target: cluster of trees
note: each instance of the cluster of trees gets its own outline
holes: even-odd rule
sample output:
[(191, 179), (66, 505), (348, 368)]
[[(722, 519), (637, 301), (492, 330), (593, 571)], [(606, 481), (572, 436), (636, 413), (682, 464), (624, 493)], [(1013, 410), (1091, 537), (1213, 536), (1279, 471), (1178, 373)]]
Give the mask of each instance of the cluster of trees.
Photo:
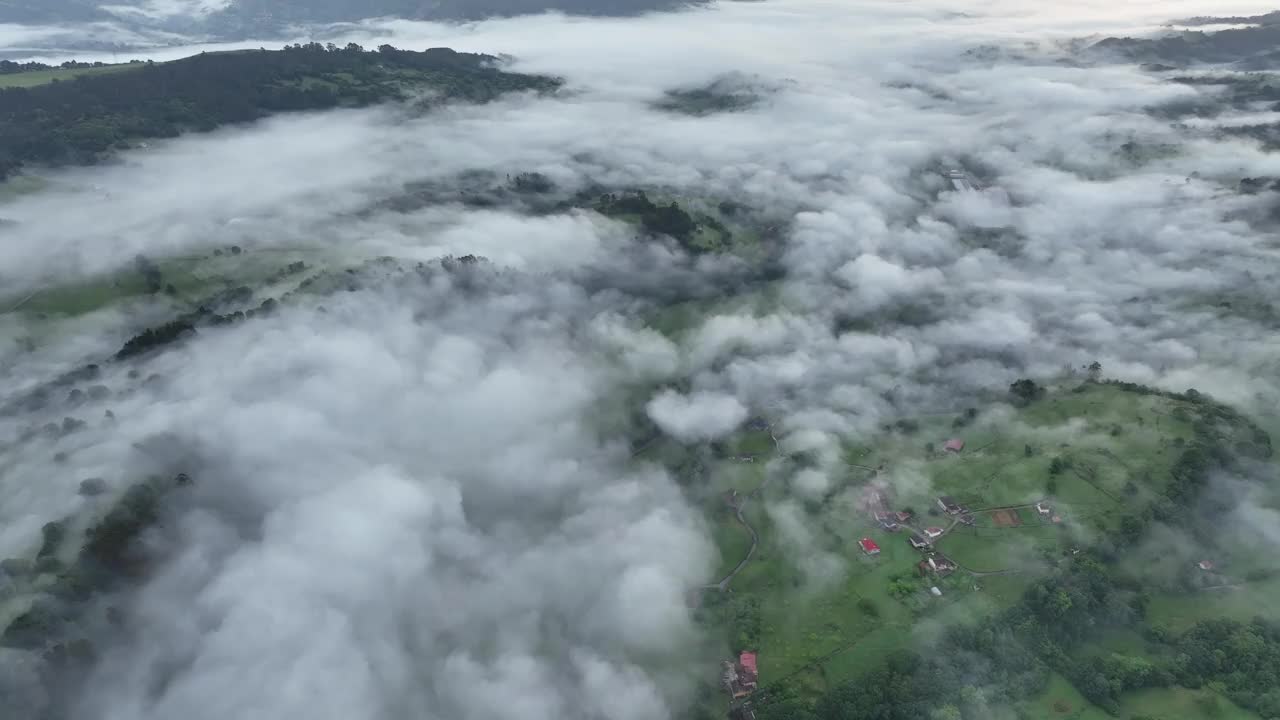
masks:
[(186, 131), (207, 131), (226, 124), (252, 121), (277, 112), (359, 106), (404, 97), (406, 87), (428, 85), (444, 100), (484, 101), (506, 91), (555, 88), (557, 79), (509, 73), (496, 69), (490, 56), (458, 53), (443, 47), (415, 53), (385, 45), (372, 53), (353, 43), (343, 48), (312, 43), (273, 51), (207, 53), (168, 63), (146, 63), (128, 72), (96, 74), (30, 87), (0, 89), (0, 180), (27, 164), (58, 165), (95, 163), (115, 149), (140, 139), (172, 137)]
[(279, 304), (275, 298), (267, 298), (255, 308), (227, 313), (216, 313), (204, 304), (193, 312), (184, 314), (163, 324), (145, 329), (128, 340), (114, 356), (114, 360), (124, 360), (174, 343), (196, 332), (199, 325), (217, 326), (232, 324), (274, 311)]
[(689, 213), (684, 210), (674, 201), (664, 205), (655, 203), (649, 199), (644, 191), (637, 191), (619, 194), (605, 194), (599, 197), (596, 208), (603, 214), (611, 216), (636, 216), (642, 227), (651, 233), (667, 235), (686, 245), (698, 228), (698, 224)]
[(1120, 694), (1142, 688), (1179, 686), (1193, 688), (1209, 687), (1224, 694), (1235, 703), (1264, 717), (1280, 717), (1280, 623), (1261, 618), (1247, 622), (1225, 619), (1202, 620), (1176, 638), (1167, 638), (1163, 632), (1148, 632), (1146, 637), (1164, 651), (1149, 658), (1116, 653), (1101, 657), (1085, 657), (1075, 662), (1071, 680), (1090, 701), (1111, 712), (1118, 710)]
[(674, 201), (663, 204), (653, 202), (643, 190), (618, 194), (608, 193), (600, 195), (593, 204), (594, 208), (603, 214), (613, 217), (635, 218), (648, 233), (668, 236), (676, 240), (685, 251), (695, 255), (720, 249), (720, 244), (705, 246), (696, 242), (698, 231), (704, 227), (715, 232), (726, 241), (730, 238), (730, 231), (716, 217), (704, 216), (697, 219)]
[[(70, 520), (46, 524), (39, 560), (35, 564), (15, 559), (0, 561), (0, 571), (7, 575), (50, 574), (55, 578), (34, 603), (11, 621), (0, 635), (0, 648), (17, 648), (38, 652), (45, 665), (40, 669), (48, 681), (67, 680), (67, 674), (86, 672), (99, 654), (87, 634), (86, 615), (96, 607), (95, 599), (114, 588), (119, 578), (145, 570), (149, 559), (139, 539), (150, 529), (156, 526), (163, 512), (166, 496), (172, 491), (193, 482), (187, 474), (181, 473), (170, 477), (154, 476), (133, 485), (100, 521), (87, 529), (77, 556), (70, 564), (61, 561), (55, 548), (71, 538), (67, 532)], [(120, 621), (120, 612), (110, 607), (105, 615), (113, 624)], [(57, 713), (49, 713), (40, 717), (63, 717)]]
[(1243, 707), (1253, 710), (1264, 717), (1280, 717), (1280, 623), (1259, 618), (1247, 623), (1222, 619), (1201, 621), (1185, 633), (1173, 644), (1176, 654), (1169, 670), (1179, 685), (1195, 688), (1210, 683), (1220, 683), (1229, 698)]
[(726, 87), (720, 84), (714, 84), (708, 87), (685, 90), (672, 90), (667, 92), (665, 98), (656, 104), (659, 109), (697, 116), (747, 109), (757, 104), (761, 98), (753, 92)]
[[(73, 60), (64, 62), (57, 66), (49, 65), (37, 62), (30, 62), (20, 63), (8, 60), (0, 60), (0, 75), (9, 74), (16, 74), (25, 72), (44, 71), (58, 69), (72, 69), (104, 67), (108, 64), (101, 62), (81, 62)], [(132, 60), (129, 64), (142, 64), (140, 60)]]

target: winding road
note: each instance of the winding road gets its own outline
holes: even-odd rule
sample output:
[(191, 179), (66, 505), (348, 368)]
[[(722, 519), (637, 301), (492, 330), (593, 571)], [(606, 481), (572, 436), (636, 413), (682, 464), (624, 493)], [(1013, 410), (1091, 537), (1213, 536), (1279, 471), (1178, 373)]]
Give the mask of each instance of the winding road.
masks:
[[(766, 472), (762, 483), (749, 493), (743, 496), (734, 506), (736, 520), (747, 530), (751, 537), (752, 542), (745, 556), (727, 576), (715, 583), (705, 586), (707, 589), (714, 588), (723, 592), (727, 591), (730, 583), (746, 566), (755, 554), (759, 543), (759, 535), (755, 528), (748, 522), (743, 513), (743, 509), (750, 498), (757, 496), (763, 492), (770, 480), (770, 475)], [(780, 444), (773, 430), (773, 426), (769, 425), (767, 429), (775, 446), (775, 457), (780, 453)]]

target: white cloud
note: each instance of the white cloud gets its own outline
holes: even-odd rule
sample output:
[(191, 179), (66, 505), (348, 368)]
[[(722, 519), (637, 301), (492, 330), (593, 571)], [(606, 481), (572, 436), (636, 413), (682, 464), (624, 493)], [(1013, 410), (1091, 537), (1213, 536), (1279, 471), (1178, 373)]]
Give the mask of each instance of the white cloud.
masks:
[(647, 403), (648, 416), (665, 432), (679, 439), (689, 441), (713, 439), (724, 436), (738, 427), (747, 418), (747, 410), (734, 396), (710, 392), (697, 392), (687, 395), (671, 390), (664, 390)]

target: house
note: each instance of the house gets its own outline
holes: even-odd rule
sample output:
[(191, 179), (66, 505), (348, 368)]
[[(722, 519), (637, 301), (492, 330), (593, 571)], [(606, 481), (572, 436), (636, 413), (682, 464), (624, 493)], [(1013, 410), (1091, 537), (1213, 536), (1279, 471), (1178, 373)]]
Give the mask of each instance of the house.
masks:
[(936, 574), (945, 576), (956, 569), (956, 564), (940, 554), (934, 554), (927, 558), (925, 562), (930, 570)]
[(860, 548), (868, 555), (876, 555), (880, 553), (880, 549), (876, 543), (871, 539), (866, 536), (859, 541)]
[(1036, 503), (1035, 507), (1039, 515), (1044, 516), (1049, 516), (1052, 511), (1051, 507), (1045, 502), (1041, 501)]
[(944, 534), (945, 530), (940, 527), (929, 527), (924, 530), (925, 537), (930, 540), (936, 539)]
[(946, 442), (943, 447), (944, 451), (958, 454), (964, 449), (965, 445), (964, 439), (954, 438)]
[(930, 542), (918, 534), (913, 532), (909, 537), (909, 542), (914, 549), (921, 550), (925, 550), (931, 547)]
[(969, 526), (974, 526), (976, 522), (975, 517), (967, 512), (965, 512), (958, 517), (958, 521), (962, 524)]
[(736, 696), (739, 690), (739, 676), (734, 663), (727, 660), (722, 663), (722, 681), (728, 693), (732, 696)]
[(913, 513), (909, 511), (904, 510), (896, 513), (896, 518), (899, 523), (904, 523), (912, 519)]
[(1203, 571), (1212, 571), (1215, 566), (1211, 561), (1207, 560), (1203, 560), (1198, 563), (1199, 569)]
[(752, 691), (756, 689), (758, 682), (757, 654), (753, 652), (744, 652), (740, 654), (738, 665), (738, 671), (740, 685), (745, 689)]
[(875, 519), (883, 529), (892, 532), (896, 532), (900, 527), (895, 515), (887, 511), (877, 511), (873, 514)]
[(939, 496), (937, 499), (937, 505), (945, 512), (949, 514), (956, 514), (960, 513), (962, 509), (960, 505), (956, 502), (954, 498), (950, 496)]

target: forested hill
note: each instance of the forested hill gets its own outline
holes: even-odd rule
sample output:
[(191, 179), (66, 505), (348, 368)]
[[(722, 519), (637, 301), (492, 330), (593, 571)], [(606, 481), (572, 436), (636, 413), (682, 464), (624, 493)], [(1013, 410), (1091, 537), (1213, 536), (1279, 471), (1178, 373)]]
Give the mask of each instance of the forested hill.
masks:
[(31, 87), (11, 87), (0, 91), (0, 181), (27, 165), (57, 166), (95, 163), (115, 150), (142, 139), (172, 137), (187, 131), (208, 131), (226, 124), (250, 121), (278, 112), (360, 106), (407, 97), (411, 92), (428, 89), (441, 99), (484, 102), (511, 90), (551, 90), (560, 85), (558, 79), (507, 72), (497, 68), (492, 56), (459, 53), (442, 47), (414, 53), (383, 45), (374, 52), (353, 44), (343, 48), (312, 43), (283, 49), (203, 54), (167, 63), (146, 63), (117, 72), (86, 75)]

